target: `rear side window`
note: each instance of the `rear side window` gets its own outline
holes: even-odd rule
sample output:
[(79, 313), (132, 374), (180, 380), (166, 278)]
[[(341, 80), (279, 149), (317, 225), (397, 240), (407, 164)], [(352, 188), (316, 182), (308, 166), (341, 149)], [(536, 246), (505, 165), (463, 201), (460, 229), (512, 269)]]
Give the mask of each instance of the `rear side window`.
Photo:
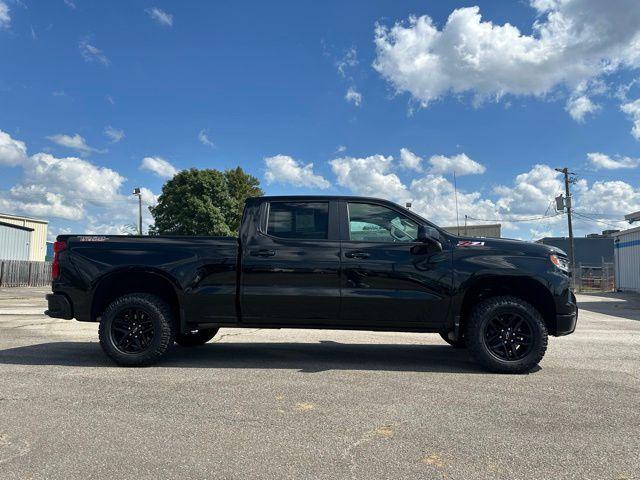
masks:
[(310, 203), (302, 202), (272, 202), (269, 207), (267, 234), (277, 237), (291, 239), (328, 239), (328, 202), (314, 202)]

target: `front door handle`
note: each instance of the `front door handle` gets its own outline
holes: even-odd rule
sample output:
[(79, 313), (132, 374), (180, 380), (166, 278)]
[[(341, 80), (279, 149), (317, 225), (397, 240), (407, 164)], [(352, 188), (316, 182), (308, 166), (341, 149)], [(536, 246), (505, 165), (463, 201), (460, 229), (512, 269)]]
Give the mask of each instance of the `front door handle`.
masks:
[(345, 253), (345, 257), (349, 258), (360, 259), (365, 259), (370, 257), (370, 254), (366, 252), (358, 251), (350, 251), (352, 252), (347, 252)]
[(277, 251), (273, 250), (262, 249), (260, 250), (256, 250), (250, 251), (250, 255), (252, 256), (263, 257), (268, 257), (275, 256), (276, 252)]

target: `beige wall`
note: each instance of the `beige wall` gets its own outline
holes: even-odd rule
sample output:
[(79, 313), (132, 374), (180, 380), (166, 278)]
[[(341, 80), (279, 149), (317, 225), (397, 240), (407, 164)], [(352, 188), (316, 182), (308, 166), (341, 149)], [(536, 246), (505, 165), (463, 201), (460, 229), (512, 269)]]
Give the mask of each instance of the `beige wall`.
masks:
[(466, 225), (468, 226), (461, 225), (460, 227), (454, 226), (443, 227), (444, 230), (455, 235), (475, 237), (482, 237), (501, 238), (501, 224), (489, 224), (487, 225)]
[(12, 224), (26, 227), (34, 229), (31, 233), (29, 257), (29, 260), (34, 261), (45, 261), (48, 222), (44, 220), (33, 219), (29, 218), (3, 214), (0, 214), (0, 221)]

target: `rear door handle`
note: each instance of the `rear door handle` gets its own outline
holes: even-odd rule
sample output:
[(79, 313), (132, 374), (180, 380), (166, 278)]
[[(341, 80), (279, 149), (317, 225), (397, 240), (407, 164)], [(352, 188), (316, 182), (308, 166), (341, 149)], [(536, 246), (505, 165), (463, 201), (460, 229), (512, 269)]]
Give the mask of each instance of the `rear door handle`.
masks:
[(276, 252), (277, 251), (273, 250), (262, 249), (260, 250), (256, 250), (250, 251), (250, 255), (252, 256), (263, 257), (268, 257), (275, 256)]
[(345, 253), (345, 257), (349, 258), (360, 259), (365, 259), (370, 257), (370, 254), (366, 252), (356, 251), (350, 251), (352, 252), (347, 252)]

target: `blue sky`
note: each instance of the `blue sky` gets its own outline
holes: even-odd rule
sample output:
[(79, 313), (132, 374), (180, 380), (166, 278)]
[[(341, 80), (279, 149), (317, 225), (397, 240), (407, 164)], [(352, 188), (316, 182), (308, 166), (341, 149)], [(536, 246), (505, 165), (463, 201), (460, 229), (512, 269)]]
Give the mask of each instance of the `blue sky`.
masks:
[(145, 202), (152, 205), (166, 178), (178, 169), (242, 167), (259, 178), (266, 193), (351, 193), (383, 196), (399, 202), (410, 201), (425, 216), (441, 224), (456, 223), (452, 176), (456, 170), (461, 217), (500, 219), (507, 235), (527, 239), (565, 230), (563, 217), (521, 221), (554, 213), (549, 204), (562, 188), (554, 167), (568, 166), (577, 173), (576, 202), (579, 234), (615, 227), (624, 214), (640, 209), (639, 173), (640, 84), (636, 84), (640, 62), (640, 4), (631, 0), (608, 1), (605, 12), (598, 0), (466, 1), (124, 2), (0, 0), (0, 211), (49, 218), (51, 234), (73, 231), (115, 233), (135, 222), (135, 200), (128, 195), (134, 186), (145, 187)]

